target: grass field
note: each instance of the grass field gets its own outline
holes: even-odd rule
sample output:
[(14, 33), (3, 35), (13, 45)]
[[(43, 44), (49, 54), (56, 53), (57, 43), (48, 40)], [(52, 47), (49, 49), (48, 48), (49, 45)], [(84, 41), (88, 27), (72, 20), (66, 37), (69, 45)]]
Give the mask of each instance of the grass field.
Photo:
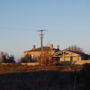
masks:
[[(39, 66), (35, 67), (29, 66), (24, 66), (17, 64), (18, 65), (13, 64), (15, 65), (10, 64), (6, 65), (0, 66), (0, 90), (90, 90), (90, 84), (89, 86), (90, 82), (90, 66), (86, 67), (85, 69), (81, 70), (80, 69), (81, 66), (77, 66), (77, 69), (76, 66), (46, 66), (48, 67), (42, 66), (44, 67)], [(70, 69), (67, 69), (68, 68)], [(75, 71), (76, 70), (78, 71)]]
[(0, 67), (0, 74), (9, 73), (22, 72), (30, 72), (34, 71), (32, 72), (39, 71), (57, 71), (61, 72), (64, 71), (62, 72), (67, 71), (78, 71), (82, 70), (83, 66), (81, 65), (68, 65), (54, 66), (33, 66), (23, 65), (19, 63), (17, 63), (11, 64), (13, 63), (9, 64), (2, 64), (1, 62)]

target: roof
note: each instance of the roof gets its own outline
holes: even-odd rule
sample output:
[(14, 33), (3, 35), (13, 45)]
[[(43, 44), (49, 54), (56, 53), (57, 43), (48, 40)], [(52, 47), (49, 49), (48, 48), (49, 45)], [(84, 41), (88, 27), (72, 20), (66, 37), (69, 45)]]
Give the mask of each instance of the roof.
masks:
[(62, 52), (71, 52), (77, 54), (79, 54), (81, 56), (87, 56), (89, 55), (82, 52), (75, 51), (69, 50), (63, 49), (65, 50), (62, 50), (58, 52), (55, 54), (56, 56)]
[[(43, 50), (50, 50), (61, 51), (58, 49), (54, 49), (56, 48), (51, 49), (50, 47), (46, 46), (45, 47), (44, 45)], [(38, 48), (26, 51), (28, 52), (37, 51), (41, 51), (41, 47)]]
[(82, 56), (85, 55), (89, 55), (83, 52), (76, 51), (68, 50), (68, 51), (78, 54)]

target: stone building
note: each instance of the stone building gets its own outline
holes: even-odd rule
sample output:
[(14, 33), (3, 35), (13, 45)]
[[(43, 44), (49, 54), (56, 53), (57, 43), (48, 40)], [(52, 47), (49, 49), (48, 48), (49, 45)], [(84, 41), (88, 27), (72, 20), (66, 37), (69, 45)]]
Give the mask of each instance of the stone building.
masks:
[(54, 60), (56, 60), (58, 62), (68, 62), (71, 63), (69, 62), (74, 63), (78, 62), (82, 60), (87, 60), (88, 59), (88, 55), (87, 54), (75, 51), (66, 50), (62, 50), (60, 51), (55, 53), (54, 58), (53, 56)]
[[(41, 54), (41, 48), (36, 48), (36, 46), (34, 44), (31, 50), (24, 51), (24, 55), (31, 55), (33, 59), (37, 60), (38, 58)], [(51, 54), (55, 54), (58, 50), (59, 52), (59, 45), (57, 45), (57, 48), (54, 48), (53, 44), (49, 45), (51, 46), (44, 46), (43, 48), (43, 52), (49, 52)]]

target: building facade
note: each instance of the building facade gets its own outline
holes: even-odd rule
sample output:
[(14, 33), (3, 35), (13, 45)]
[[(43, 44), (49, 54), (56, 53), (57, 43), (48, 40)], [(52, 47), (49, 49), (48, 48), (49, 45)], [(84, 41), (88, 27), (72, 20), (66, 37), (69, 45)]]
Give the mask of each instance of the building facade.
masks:
[(74, 51), (66, 50), (62, 50), (60, 51), (55, 53), (54, 58), (53, 56), (54, 60), (56, 60), (58, 62), (68, 62), (71, 63), (69, 62), (74, 63), (81, 61), (82, 60), (87, 60), (88, 56), (87, 54)]
[[(24, 55), (26, 56), (27, 55), (31, 55), (32, 58), (36, 60), (38, 59), (38, 58), (41, 54), (41, 48), (36, 48), (36, 46), (34, 44), (31, 50), (24, 51)], [(55, 54), (58, 50), (59, 52), (59, 46), (58, 44), (56, 49), (55, 47), (54, 49), (53, 44), (49, 45), (51, 46), (44, 46), (43, 49), (43, 53), (52, 54), (52, 55)]]

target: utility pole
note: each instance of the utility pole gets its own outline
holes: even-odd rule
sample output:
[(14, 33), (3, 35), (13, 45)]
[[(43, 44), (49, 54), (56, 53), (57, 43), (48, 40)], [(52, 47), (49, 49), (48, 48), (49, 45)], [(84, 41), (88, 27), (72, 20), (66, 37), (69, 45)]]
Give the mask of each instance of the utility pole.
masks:
[(40, 34), (41, 46), (41, 55), (43, 52), (43, 42), (44, 34), (42, 33), (46, 30), (39, 30)]

